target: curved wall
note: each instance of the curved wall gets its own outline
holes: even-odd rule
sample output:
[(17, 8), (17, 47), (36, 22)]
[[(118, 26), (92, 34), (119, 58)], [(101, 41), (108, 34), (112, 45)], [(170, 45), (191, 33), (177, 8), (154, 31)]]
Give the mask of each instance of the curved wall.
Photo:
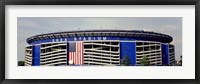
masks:
[(145, 55), (149, 61), (151, 66), (157, 65), (161, 66), (162, 65), (173, 65), (175, 60), (174, 47), (173, 45), (169, 44), (173, 39), (172, 37), (167, 35), (153, 32), (141, 31), (125, 31), (121, 30), (116, 31), (112, 30), (108, 31), (76, 31), (62, 32), (45, 34), (33, 36), (27, 39), (27, 41), (30, 45), (26, 48), (25, 59), (26, 65), (38, 66), (43, 65), (51, 66), (66, 65), (120, 65), (127, 56), (130, 62), (130, 65), (134, 66), (141, 65), (140, 61)]

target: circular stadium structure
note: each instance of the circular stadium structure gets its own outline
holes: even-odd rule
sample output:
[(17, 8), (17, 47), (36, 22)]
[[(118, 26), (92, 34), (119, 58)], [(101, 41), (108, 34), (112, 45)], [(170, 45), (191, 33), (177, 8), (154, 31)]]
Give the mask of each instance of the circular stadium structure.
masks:
[(122, 65), (135, 66), (140, 66), (144, 65), (143, 61), (147, 61), (147, 65), (154, 66), (169, 66), (175, 64), (175, 57), (174, 46), (169, 43), (173, 41), (173, 38), (171, 36), (163, 34), (150, 31), (136, 30), (80, 30), (76, 31), (71, 31), (51, 33), (44, 34), (32, 36), (27, 39), (27, 43), (29, 44), (25, 49), (25, 66), (57, 66), (62, 65), (79, 66), (96, 65), (107, 66), (105, 65), (112, 66), (118, 66)]

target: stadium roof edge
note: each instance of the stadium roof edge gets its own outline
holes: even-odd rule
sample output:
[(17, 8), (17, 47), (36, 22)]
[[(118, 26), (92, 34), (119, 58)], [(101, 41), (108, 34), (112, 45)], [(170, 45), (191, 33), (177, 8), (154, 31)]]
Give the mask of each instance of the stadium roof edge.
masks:
[[(46, 39), (58, 38), (65, 37), (76, 37), (77, 35), (79, 36), (83, 34), (83, 36), (88, 35), (86, 36), (91, 36), (90, 34), (92, 33), (93, 36), (106, 36), (103, 34), (106, 34), (120, 36), (119, 33), (122, 34), (124, 35), (122, 36), (127, 36), (140, 35), (141, 37), (145, 35), (146, 36), (156, 37), (160, 37), (164, 39), (161, 40), (166, 40), (161, 42), (169, 43), (174, 39), (170, 36), (165, 34), (157, 33), (152, 31), (136, 30), (130, 30), (114, 29), (92, 29), (94, 30), (90, 29), (92, 30), (81, 30), (65, 31), (61, 32), (49, 33), (37, 35), (29, 37), (27, 40), (28, 43), (32, 43), (30, 42)], [(96, 35), (94, 34), (99, 33), (98, 35)], [(158, 39), (160, 38), (156, 38), (154, 39)], [(100, 33), (102, 35), (99, 35)], [(159, 39), (158, 41), (160, 41)], [(116, 35), (117, 34), (119, 35)]]

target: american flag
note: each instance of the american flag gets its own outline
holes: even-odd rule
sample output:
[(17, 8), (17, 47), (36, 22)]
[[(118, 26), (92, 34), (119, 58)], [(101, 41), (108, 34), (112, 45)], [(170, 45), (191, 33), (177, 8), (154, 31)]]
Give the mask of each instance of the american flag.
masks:
[(70, 62), (75, 65), (80, 65), (84, 64), (84, 58), (83, 60), (84, 56), (84, 46), (82, 41), (77, 41), (75, 42), (70, 42), (69, 45), (69, 56), (68, 54), (69, 58), (69, 64)]

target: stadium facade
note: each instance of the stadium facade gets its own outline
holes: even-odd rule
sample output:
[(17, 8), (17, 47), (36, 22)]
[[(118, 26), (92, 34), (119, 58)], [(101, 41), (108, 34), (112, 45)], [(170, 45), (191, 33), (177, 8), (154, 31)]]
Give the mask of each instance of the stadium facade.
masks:
[(145, 56), (147, 57), (149, 62), (151, 66), (169, 66), (175, 64), (175, 56), (174, 47), (171, 43), (173, 39), (171, 36), (163, 34), (150, 31), (136, 30), (81, 30), (76, 31), (72, 31), (52, 33), (44, 34), (33, 36), (27, 39), (27, 43), (29, 44), (25, 49), (25, 66), (52, 66), (67, 65), (80, 66), (85, 65), (83, 66), (92, 65), (109, 65), (120, 66), (122, 61), (126, 57), (129, 61), (129, 65), (134, 66), (141, 66), (141, 60)]

